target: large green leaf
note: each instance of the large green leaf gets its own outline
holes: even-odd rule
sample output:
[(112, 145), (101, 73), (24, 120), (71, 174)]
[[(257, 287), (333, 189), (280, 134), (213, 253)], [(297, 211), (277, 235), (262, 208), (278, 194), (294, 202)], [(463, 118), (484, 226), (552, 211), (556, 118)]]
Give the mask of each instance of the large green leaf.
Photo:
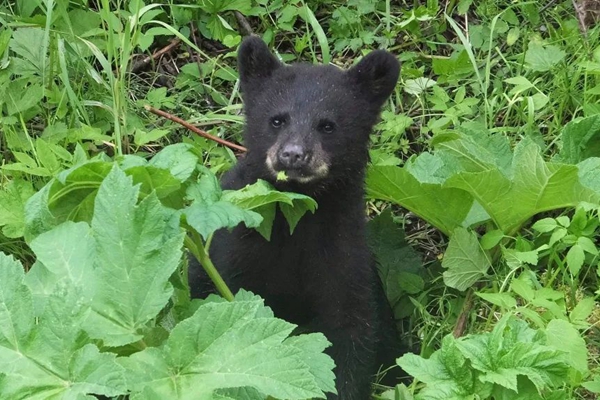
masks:
[[(399, 204), (421, 217), (448, 235), (456, 227), (462, 225), (473, 205), (473, 198), (465, 191), (452, 188), (445, 188), (440, 181), (433, 181), (419, 180), (405, 168), (390, 166), (373, 166), (368, 170), (367, 179), (367, 193), (370, 197), (389, 201)], [(419, 164), (422, 169), (427, 169), (428, 165), (434, 168), (439, 169), (441, 165), (437, 163), (437, 159), (422, 155), (417, 158), (416, 163), (425, 160), (425, 165)]]
[[(328, 345), (323, 335), (315, 334), (287, 339), (295, 326), (275, 318), (258, 297), (238, 295), (233, 302), (218, 301), (206, 302), (199, 307), (193, 316), (177, 325), (163, 347), (147, 349), (121, 361), (132, 373), (131, 377), (135, 390), (142, 392), (135, 399), (156, 398), (181, 399), (213, 399), (214, 390), (227, 388), (250, 387), (272, 397), (290, 399), (324, 398), (323, 390), (330, 391), (333, 387), (331, 371), (333, 364), (330, 358), (319, 353)], [(318, 371), (323, 372), (319, 381), (311, 374)]]
[[(56, 278), (46, 294), (37, 312), (34, 311), (34, 299), (28, 286), (24, 281), (23, 266), (0, 252), (0, 398), (15, 399), (46, 399), (83, 398), (87, 394), (114, 396), (126, 393), (123, 368), (115, 363), (116, 355), (107, 353), (102, 354), (95, 345), (86, 343), (82, 325), (89, 310), (89, 293), (81, 285), (81, 279), (77, 276), (78, 268), (85, 267), (78, 263), (88, 261), (82, 255), (88, 252), (89, 237), (82, 233), (82, 229), (90, 229), (83, 225), (70, 224), (62, 227), (57, 237), (52, 230), (36, 241), (35, 250), (55, 272), (66, 274)], [(53, 241), (60, 247), (54, 251), (49, 246)], [(40, 261), (34, 268), (45, 269)], [(74, 260), (68, 259), (68, 255), (74, 255)], [(54, 274), (46, 269), (48, 275)]]
[(562, 146), (556, 158), (561, 162), (576, 164), (590, 157), (600, 157), (600, 115), (594, 115), (589, 117), (572, 120), (563, 127), (560, 137)]
[(232, 228), (243, 222), (248, 228), (258, 227), (262, 220), (260, 214), (250, 211), (242, 209), (228, 202), (223, 201), (219, 201), (211, 204), (206, 204), (196, 203), (184, 210), (184, 214), (189, 225), (193, 228), (206, 240), (210, 234), (221, 228)]
[(577, 329), (570, 323), (564, 320), (554, 319), (549, 322), (546, 328), (547, 345), (556, 349), (567, 353), (569, 362), (572, 367), (584, 375), (588, 373), (588, 351), (586, 347), (586, 342)]
[(543, 160), (539, 147), (534, 143), (524, 140), (517, 145), (512, 162), (512, 173), (507, 175), (497, 168), (491, 168), (482, 172), (460, 172), (450, 177), (445, 183), (446, 187), (458, 188), (470, 193), (486, 211), (502, 231), (508, 234), (512, 233), (531, 217), (540, 212), (575, 206), (582, 201), (600, 204), (600, 194), (582, 185), (579, 179), (577, 166), (547, 162)]
[(88, 330), (92, 336), (104, 340), (105, 345), (114, 346), (123, 345), (141, 339), (143, 335), (145, 324), (151, 319), (164, 307), (172, 292), (168, 279), (177, 267), (181, 254), (183, 235), (180, 230), (177, 214), (164, 208), (153, 193), (137, 204), (139, 188), (133, 186), (132, 179), (115, 166), (102, 183), (96, 197), (92, 225), (96, 246), (98, 285), (93, 304), (94, 313), (89, 316), (93, 322), (88, 325)]
[(71, 285), (85, 289), (85, 304), (89, 306), (95, 291), (96, 278), (93, 269), (95, 257), (94, 248), (94, 243), (89, 226), (84, 223), (67, 222), (47, 232), (40, 235), (31, 243), (31, 247), (37, 257), (36, 262), (25, 278), (28, 285), (34, 295), (36, 308), (39, 312), (43, 310), (48, 299), (61, 285)]

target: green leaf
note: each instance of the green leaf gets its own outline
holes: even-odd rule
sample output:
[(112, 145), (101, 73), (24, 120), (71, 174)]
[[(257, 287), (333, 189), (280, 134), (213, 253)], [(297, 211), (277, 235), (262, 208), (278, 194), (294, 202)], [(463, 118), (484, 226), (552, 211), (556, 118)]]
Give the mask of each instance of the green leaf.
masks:
[(535, 296), (535, 292), (529, 280), (527, 279), (526, 274), (523, 274), (517, 278), (513, 279), (511, 283), (511, 290), (528, 302), (532, 302)]
[(516, 43), (520, 35), (520, 32), (519, 27), (513, 27), (508, 32), (506, 41), (508, 46), (511, 46)]
[(24, 236), (25, 224), (25, 202), (35, 193), (30, 182), (22, 180), (12, 180), (4, 188), (0, 190), (0, 227), (2, 227), (2, 233), (8, 238), (18, 238)]
[(206, 240), (209, 235), (222, 228), (232, 228), (243, 222), (249, 228), (254, 228), (259, 226), (262, 221), (261, 215), (255, 212), (245, 210), (228, 202), (223, 201), (219, 201), (210, 205), (206, 204), (194, 203), (183, 211), (188, 224), (193, 228)]
[(31, 243), (31, 247), (37, 257), (37, 261), (26, 277), (26, 281), (35, 297), (36, 308), (39, 310), (43, 309), (48, 299), (57, 289), (58, 285), (72, 285), (78, 287), (85, 288), (85, 302), (88, 306), (95, 291), (95, 281), (96, 277), (93, 271), (94, 261), (94, 244), (89, 226), (84, 223), (66, 222), (49, 231), (37, 236)]
[(51, 149), (48, 143), (46, 143), (43, 139), (39, 138), (36, 141), (36, 154), (39, 160), (41, 165), (49, 171), (53, 175), (57, 173), (61, 168), (61, 164)]
[(491, 333), (471, 335), (456, 343), (463, 354), (470, 360), (474, 368), (482, 372), (479, 378), (482, 382), (488, 382), (499, 385), (516, 392), (518, 388), (518, 376), (525, 376), (533, 383), (539, 392), (558, 387), (567, 380), (568, 365), (563, 353), (546, 345), (537, 332), (528, 327), (525, 322), (507, 315), (496, 325)]
[(278, 204), (290, 228), (290, 234), (292, 234), (299, 220), (305, 215), (307, 211), (314, 213), (317, 207), (317, 203), (311, 198), (307, 196), (299, 194), (287, 192), (279, 192), (266, 182), (262, 180), (259, 180), (253, 184), (236, 191), (224, 191), (222, 199), (232, 203), (246, 210), (254, 210), (263, 216), (263, 220), (258, 231), (269, 241), (274, 217), (277, 204)]
[(582, 236), (577, 239), (577, 245), (581, 246), (582, 249), (586, 252), (593, 255), (598, 255), (598, 250), (595, 245), (593, 241), (589, 238), (584, 236)]
[(19, 91), (11, 91), (5, 100), (8, 115), (15, 115), (24, 113), (35, 107), (37, 107), (44, 97), (44, 88), (40, 85), (36, 84), (32, 84), (25, 89), (21, 87)]
[(133, 178), (133, 184), (140, 184), (140, 195), (143, 197), (149, 196), (153, 191), (159, 199), (163, 199), (180, 188), (182, 183), (172, 175), (169, 170), (157, 168), (150, 165), (138, 166), (126, 169), (125, 172)]
[(152, 158), (149, 164), (154, 167), (169, 170), (171, 174), (182, 182), (186, 181), (194, 171), (198, 162), (198, 157), (192, 153), (193, 145), (182, 143), (177, 144), (171, 145), (165, 147)]
[(585, 297), (578, 302), (569, 315), (570, 322), (575, 326), (581, 329), (588, 329), (589, 325), (588, 319), (592, 313), (595, 307), (595, 302), (593, 298), (589, 297)]
[[(272, 317), (272, 313), (266, 311), (260, 299), (256, 297), (237, 296), (233, 302), (204, 302), (193, 315), (176, 326), (163, 347), (147, 349), (120, 361), (132, 372), (131, 381), (135, 391), (150, 390), (157, 398), (180, 399), (212, 399), (213, 391), (225, 388), (250, 387), (270, 396), (289, 399), (324, 398), (323, 389), (333, 387), (331, 369), (333, 364), (330, 358), (317, 352), (329, 345), (323, 335), (315, 334), (287, 339), (295, 326)], [(320, 382), (312, 374), (317, 371), (326, 371)]]
[(417, 96), (421, 94), (427, 90), (427, 89), (432, 87), (436, 85), (436, 81), (429, 78), (421, 77), (422, 78), (410, 79), (405, 82), (404, 90), (408, 93)]
[(489, 250), (496, 246), (504, 237), (504, 233), (500, 230), (493, 230), (485, 233), (480, 240), (481, 246), (484, 250)]
[(410, 353), (406, 354), (397, 360), (398, 365), (405, 371), (427, 386), (417, 394), (416, 399), (470, 399), (475, 393), (486, 399), (492, 388), (489, 384), (482, 385), (476, 378), (476, 371), (472, 369), (457, 346), (457, 341), (450, 334), (443, 339), (441, 349), (433, 353), (429, 360)]
[(335, 376), (333, 372), (335, 365), (332, 359), (322, 352), (331, 345), (323, 334), (316, 334), (302, 335), (289, 337), (285, 342), (286, 345), (296, 348), (300, 353), (304, 353), (306, 356), (304, 361), (309, 368), (310, 373), (314, 376), (320, 390), (324, 392), (336, 393), (335, 382)]
[(582, 386), (587, 390), (593, 393), (600, 394), (600, 377), (599, 375), (595, 375), (592, 381), (590, 381), (582, 383)]
[(461, 172), (450, 177), (446, 182), (446, 186), (462, 189), (470, 193), (482, 206), (501, 229), (508, 234), (514, 231), (535, 214), (549, 210), (574, 206), (584, 201), (596, 204), (600, 203), (600, 195), (582, 185), (578, 177), (578, 167), (570, 165), (543, 162), (539, 147), (535, 144), (524, 140), (517, 145), (512, 162), (512, 171), (507, 174), (496, 168), (487, 168), (481, 172)]
[(555, 349), (568, 354), (568, 363), (575, 369), (585, 375), (588, 371), (588, 353), (585, 340), (574, 326), (570, 323), (566, 321), (557, 319), (552, 319), (546, 328), (547, 344)]
[(526, 78), (522, 76), (516, 76), (516, 77), (505, 79), (504, 81), (509, 84), (514, 85), (514, 87), (510, 90), (509, 94), (518, 94), (523, 92), (535, 86)]
[[(373, 166), (368, 170), (367, 179), (367, 193), (369, 197), (393, 202), (399, 204), (427, 221), (448, 235), (457, 227), (462, 225), (470, 210), (474, 200), (467, 192), (458, 189), (444, 188), (440, 178), (420, 176), (416, 177), (413, 172), (409, 172), (406, 168), (391, 166)], [(434, 171), (440, 167), (435, 158), (427, 157), (426, 165), (430, 165)], [(426, 156), (421, 155), (416, 159), (419, 160)]]
[(46, 63), (46, 55), (43, 51), (45, 47), (41, 45), (44, 41), (44, 30), (40, 28), (26, 27), (21, 27), (13, 32), (10, 44), (10, 49), (22, 58), (17, 64), (20, 73), (34, 73), (43, 76), (42, 72)]
[(199, 2), (200, 7), (204, 10), (211, 13), (221, 13), (225, 11), (238, 11), (244, 14), (248, 13), (251, 9), (251, 4), (244, 0), (203, 0)]
[[(32, 295), (24, 280), (23, 267), (0, 252), (0, 385), (3, 398), (83, 398), (87, 394), (118, 396), (126, 393), (123, 369), (115, 363), (116, 355), (108, 353), (101, 354), (96, 346), (82, 342), (82, 324), (89, 306), (81, 297), (87, 295), (71, 276), (60, 276), (65, 279), (47, 297), (46, 302), (35, 316)], [(83, 225), (71, 224), (61, 228), (63, 233), (53, 237), (54, 232), (49, 232), (47, 238), (41, 238), (37, 241), (53, 241), (58, 247), (76, 253), (84, 251), (77, 248), (79, 244), (77, 234)], [(75, 264), (68, 267), (63, 264), (72, 260), (61, 258), (50, 259), (51, 253), (42, 256), (53, 269), (68, 273), (78, 273)], [(48, 248), (35, 246), (43, 254), (47, 252)], [(54, 253), (61, 254), (61, 250)]]
[(476, 234), (463, 228), (456, 228), (451, 236), (450, 241), (442, 262), (442, 266), (448, 270), (443, 273), (444, 284), (462, 291), (467, 289), (487, 273), (487, 271), (490, 266), (490, 261), (479, 245)]
[(556, 220), (553, 218), (545, 218), (535, 222), (532, 226), (532, 229), (536, 230), (538, 232), (542, 233), (546, 233), (552, 231), (556, 228), (558, 227)]
[(96, 197), (92, 223), (98, 258), (97, 264), (98, 286), (93, 305), (94, 312), (90, 316), (92, 322), (88, 326), (88, 331), (94, 338), (102, 339), (107, 346), (118, 346), (133, 342), (142, 338), (146, 323), (155, 316), (164, 307), (172, 293), (172, 287), (167, 281), (177, 266), (182, 253), (183, 235), (179, 227), (178, 215), (162, 207), (154, 193), (137, 204), (139, 188), (133, 186), (132, 179), (115, 166), (102, 183)]
[[(149, 131), (149, 132), (137, 129), (134, 136), (134, 143), (138, 146), (143, 146), (151, 142), (157, 141), (165, 136), (171, 132), (166, 129), (154, 129)], [(150, 38), (151, 41), (154, 38)]]
[(556, 65), (566, 56), (565, 52), (557, 46), (552, 45), (544, 46), (541, 44), (534, 42), (530, 42), (525, 55), (525, 62), (528, 67), (534, 71), (542, 72), (551, 70)]
[(514, 309), (518, 305), (514, 297), (508, 293), (505, 292), (501, 293), (488, 293), (476, 292), (476, 295), (489, 302), (506, 310)]
[[(8, 347), (15, 349), (24, 346), (26, 338), (33, 326), (33, 306), (32, 297), (30, 292), (23, 282), (24, 276), (24, 271), (22, 265), (10, 256), (0, 253), (0, 346)], [(4, 364), (0, 361), (0, 366)], [(0, 372), (3, 372), (1, 367)]]
[(571, 247), (567, 253), (566, 258), (566, 262), (569, 269), (571, 273), (575, 276), (579, 273), (580, 270), (583, 265), (585, 259), (584, 250), (579, 244), (576, 244)]
[(48, 207), (49, 194), (52, 182), (45, 186), (39, 191), (29, 198), (25, 206), (25, 230), (24, 234), (26, 241), (31, 242), (35, 237), (44, 232), (49, 230), (59, 223), (50, 211)]

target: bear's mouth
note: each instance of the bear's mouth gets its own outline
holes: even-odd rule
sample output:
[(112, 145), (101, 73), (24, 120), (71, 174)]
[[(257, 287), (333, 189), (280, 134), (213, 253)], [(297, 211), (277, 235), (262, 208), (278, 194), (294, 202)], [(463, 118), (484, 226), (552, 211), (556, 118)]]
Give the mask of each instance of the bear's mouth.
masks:
[(306, 183), (310, 183), (325, 178), (329, 172), (329, 168), (325, 162), (318, 163), (312, 163), (302, 168), (286, 168), (273, 160), (268, 154), (265, 163), (272, 177), (278, 182), (282, 182), (291, 181), (305, 184)]

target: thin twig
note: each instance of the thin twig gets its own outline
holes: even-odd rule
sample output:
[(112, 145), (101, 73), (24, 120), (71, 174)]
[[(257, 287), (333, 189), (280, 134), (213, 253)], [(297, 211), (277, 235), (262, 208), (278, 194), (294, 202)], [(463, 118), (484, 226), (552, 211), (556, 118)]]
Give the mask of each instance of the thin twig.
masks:
[(173, 38), (168, 45), (155, 52), (150, 56), (146, 56), (146, 57), (134, 63), (131, 68), (131, 72), (136, 72), (148, 64), (152, 61), (157, 59), (163, 55), (169, 52), (181, 43), (181, 39), (177, 38)]
[(466, 297), (460, 314), (455, 325), (453, 332), (453, 336), (456, 338), (462, 337), (466, 331), (467, 327), (467, 321), (473, 306), (473, 287), (468, 292)]
[(148, 105), (145, 105), (144, 108), (148, 111), (154, 114), (170, 120), (179, 124), (197, 134), (205, 138), (216, 142), (223, 145), (242, 152), (246, 152), (248, 150), (242, 146), (217, 137), (208, 133), (207, 132), (196, 127), (184, 120), (180, 118), (168, 113), (158, 109), (152, 107)]
[(252, 34), (253, 30), (250, 24), (244, 16), (243, 14), (242, 14), (238, 11), (234, 11), (234, 15), (235, 15), (237, 21), (238, 27), (243, 36), (248, 36)]

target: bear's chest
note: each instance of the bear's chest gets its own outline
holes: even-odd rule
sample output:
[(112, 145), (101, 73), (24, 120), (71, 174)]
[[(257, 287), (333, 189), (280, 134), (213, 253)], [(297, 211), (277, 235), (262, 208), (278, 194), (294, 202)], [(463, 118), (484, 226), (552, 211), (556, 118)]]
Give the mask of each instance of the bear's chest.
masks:
[(242, 288), (260, 295), (277, 315), (299, 324), (307, 323), (312, 319), (314, 308), (318, 307), (317, 300), (323, 297), (323, 292), (327, 290), (329, 281), (342, 273), (335, 270), (346, 263), (344, 254), (339, 254), (336, 244), (337, 228), (324, 225), (312, 215), (304, 217), (291, 235), (288, 224), (279, 213), (275, 218), (270, 242), (253, 230), (239, 227), (230, 232), (222, 232), (212, 241), (215, 245), (213, 261), (234, 293)]

